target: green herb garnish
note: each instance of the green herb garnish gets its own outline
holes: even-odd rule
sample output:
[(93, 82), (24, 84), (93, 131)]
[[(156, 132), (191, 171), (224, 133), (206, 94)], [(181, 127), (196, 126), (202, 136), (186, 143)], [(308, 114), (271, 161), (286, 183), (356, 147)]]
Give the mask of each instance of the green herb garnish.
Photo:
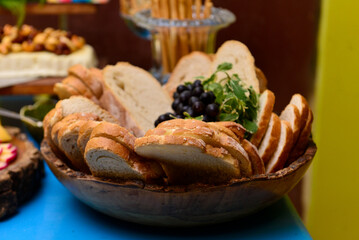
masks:
[[(255, 133), (258, 127), (256, 123), (258, 110), (259, 106), (258, 101), (258, 94), (254, 90), (252, 86), (248, 88), (244, 87), (238, 75), (234, 74), (231, 76), (226, 72), (232, 69), (232, 64), (226, 62), (219, 65), (216, 71), (208, 78), (201, 82), (206, 91), (212, 91), (216, 97), (216, 102), (220, 107), (220, 113), (218, 119), (220, 121), (233, 121), (242, 125), (251, 134)], [(218, 72), (225, 72), (226, 77), (218, 80), (217, 75)]]

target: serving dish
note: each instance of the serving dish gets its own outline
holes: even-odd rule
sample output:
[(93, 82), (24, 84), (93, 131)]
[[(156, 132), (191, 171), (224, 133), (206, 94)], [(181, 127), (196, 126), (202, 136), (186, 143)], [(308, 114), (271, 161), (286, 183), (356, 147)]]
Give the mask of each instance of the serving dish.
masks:
[(95, 177), (70, 169), (61, 159), (56, 156), (49, 146), (45, 138), (41, 144), (41, 151), (49, 167), (58, 180), (78, 199), (92, 208), (110, 216), (131, 222), (156, 226), (190, 226), (214, 224), (228, 221), (248, 215), (262, 209), (278, 200), (292, 189), (300, 180), (310, 165), (317, 150), (315, 143), (310, 141), (305, 153), (289, 166), (272, 174), (260, 175), (249, 178), (235, 179), (227, 184), (214, 186), (206, 185), (168, 186), (145, 185), (141, 182), (135, 181), (121, 183)]

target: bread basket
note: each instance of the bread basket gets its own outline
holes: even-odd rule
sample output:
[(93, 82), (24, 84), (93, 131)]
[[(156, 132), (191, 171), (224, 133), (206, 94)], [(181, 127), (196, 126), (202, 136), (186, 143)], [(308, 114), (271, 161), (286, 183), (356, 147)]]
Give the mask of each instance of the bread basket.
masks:
[(71, 169), (53, 153), (46, 140), (42, 140), (41, 151), (49, 167), (58, 180), (78, 199), (89, 206), (103, 213), (126, 221), (155, 226), (190, 226), (214, 224), (228, 221), (251, 214), (275, 202), (292, 189), (300, 180), (310, 165), (317, 149), (314, 142), (310, 141), (305, 153), (288, 167), (272, 174), (260, 175), (249, 178), (235, 179), (227, 184), (214, 186), (204, 185), (195, 185), (166, 187), (153, 185), (149, 186), (137, 181), (120, 183), (94, 177)]

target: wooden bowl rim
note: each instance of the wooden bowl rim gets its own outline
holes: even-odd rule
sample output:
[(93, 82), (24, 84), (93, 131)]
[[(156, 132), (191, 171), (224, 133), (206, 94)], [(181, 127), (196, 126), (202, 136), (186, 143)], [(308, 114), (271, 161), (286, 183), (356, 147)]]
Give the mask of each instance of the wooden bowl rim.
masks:
[(248, 182), (255, 181), (275, 180), (278, 179), (283, 178), (292, 174), (305, 165), (310, 164), (316, 153), (317, 147), (313, 140), (311, 138), (307, 148), (303, 155), (301, 156), (287, 167), (277, 171), (278, 172), (267, 174), (263, 174), (252, 176), (248, 178), (244, 177), (239, 179), (233, 179), (226, 183), (215, 185), (203, 184), (193, 183), (195, 184), (173, 186), (150, 184), (145, 184), (144, 182), (136, 180), (119, 182), (112, 179), (103, 179), (81, 172), (74, 170), (67, 166), (67, 164), (57, 157), (45, 139), (42, 140), (40, 150), (47, 164), (54, 167), (62, 174), (67, 176), (72, 179), (83, 181), (95, 182), (99, 184), (103, 184), (112, 185), (116, 187), (131, 188), (139, 188), (145, 190), (159, 192), (179, 192), (202, 191), (207, 191), (212, 190), (215, 188), (230, 187), (234, 187)]

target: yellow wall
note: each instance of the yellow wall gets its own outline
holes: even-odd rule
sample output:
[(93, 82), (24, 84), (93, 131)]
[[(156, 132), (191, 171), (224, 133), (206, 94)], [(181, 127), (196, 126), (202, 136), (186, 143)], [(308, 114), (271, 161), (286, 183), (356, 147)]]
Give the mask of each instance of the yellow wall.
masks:
[(307, 221), (307, 227), (314, 239), (359, 239), (359, 0), (323, 0), (322, 3), (320, 31), (319, 35), (318, 70), (318, 75), (316, 87), (315, 106), (314, 138), (318, 146), (318, 152), (313, 164), (312, 189)]

